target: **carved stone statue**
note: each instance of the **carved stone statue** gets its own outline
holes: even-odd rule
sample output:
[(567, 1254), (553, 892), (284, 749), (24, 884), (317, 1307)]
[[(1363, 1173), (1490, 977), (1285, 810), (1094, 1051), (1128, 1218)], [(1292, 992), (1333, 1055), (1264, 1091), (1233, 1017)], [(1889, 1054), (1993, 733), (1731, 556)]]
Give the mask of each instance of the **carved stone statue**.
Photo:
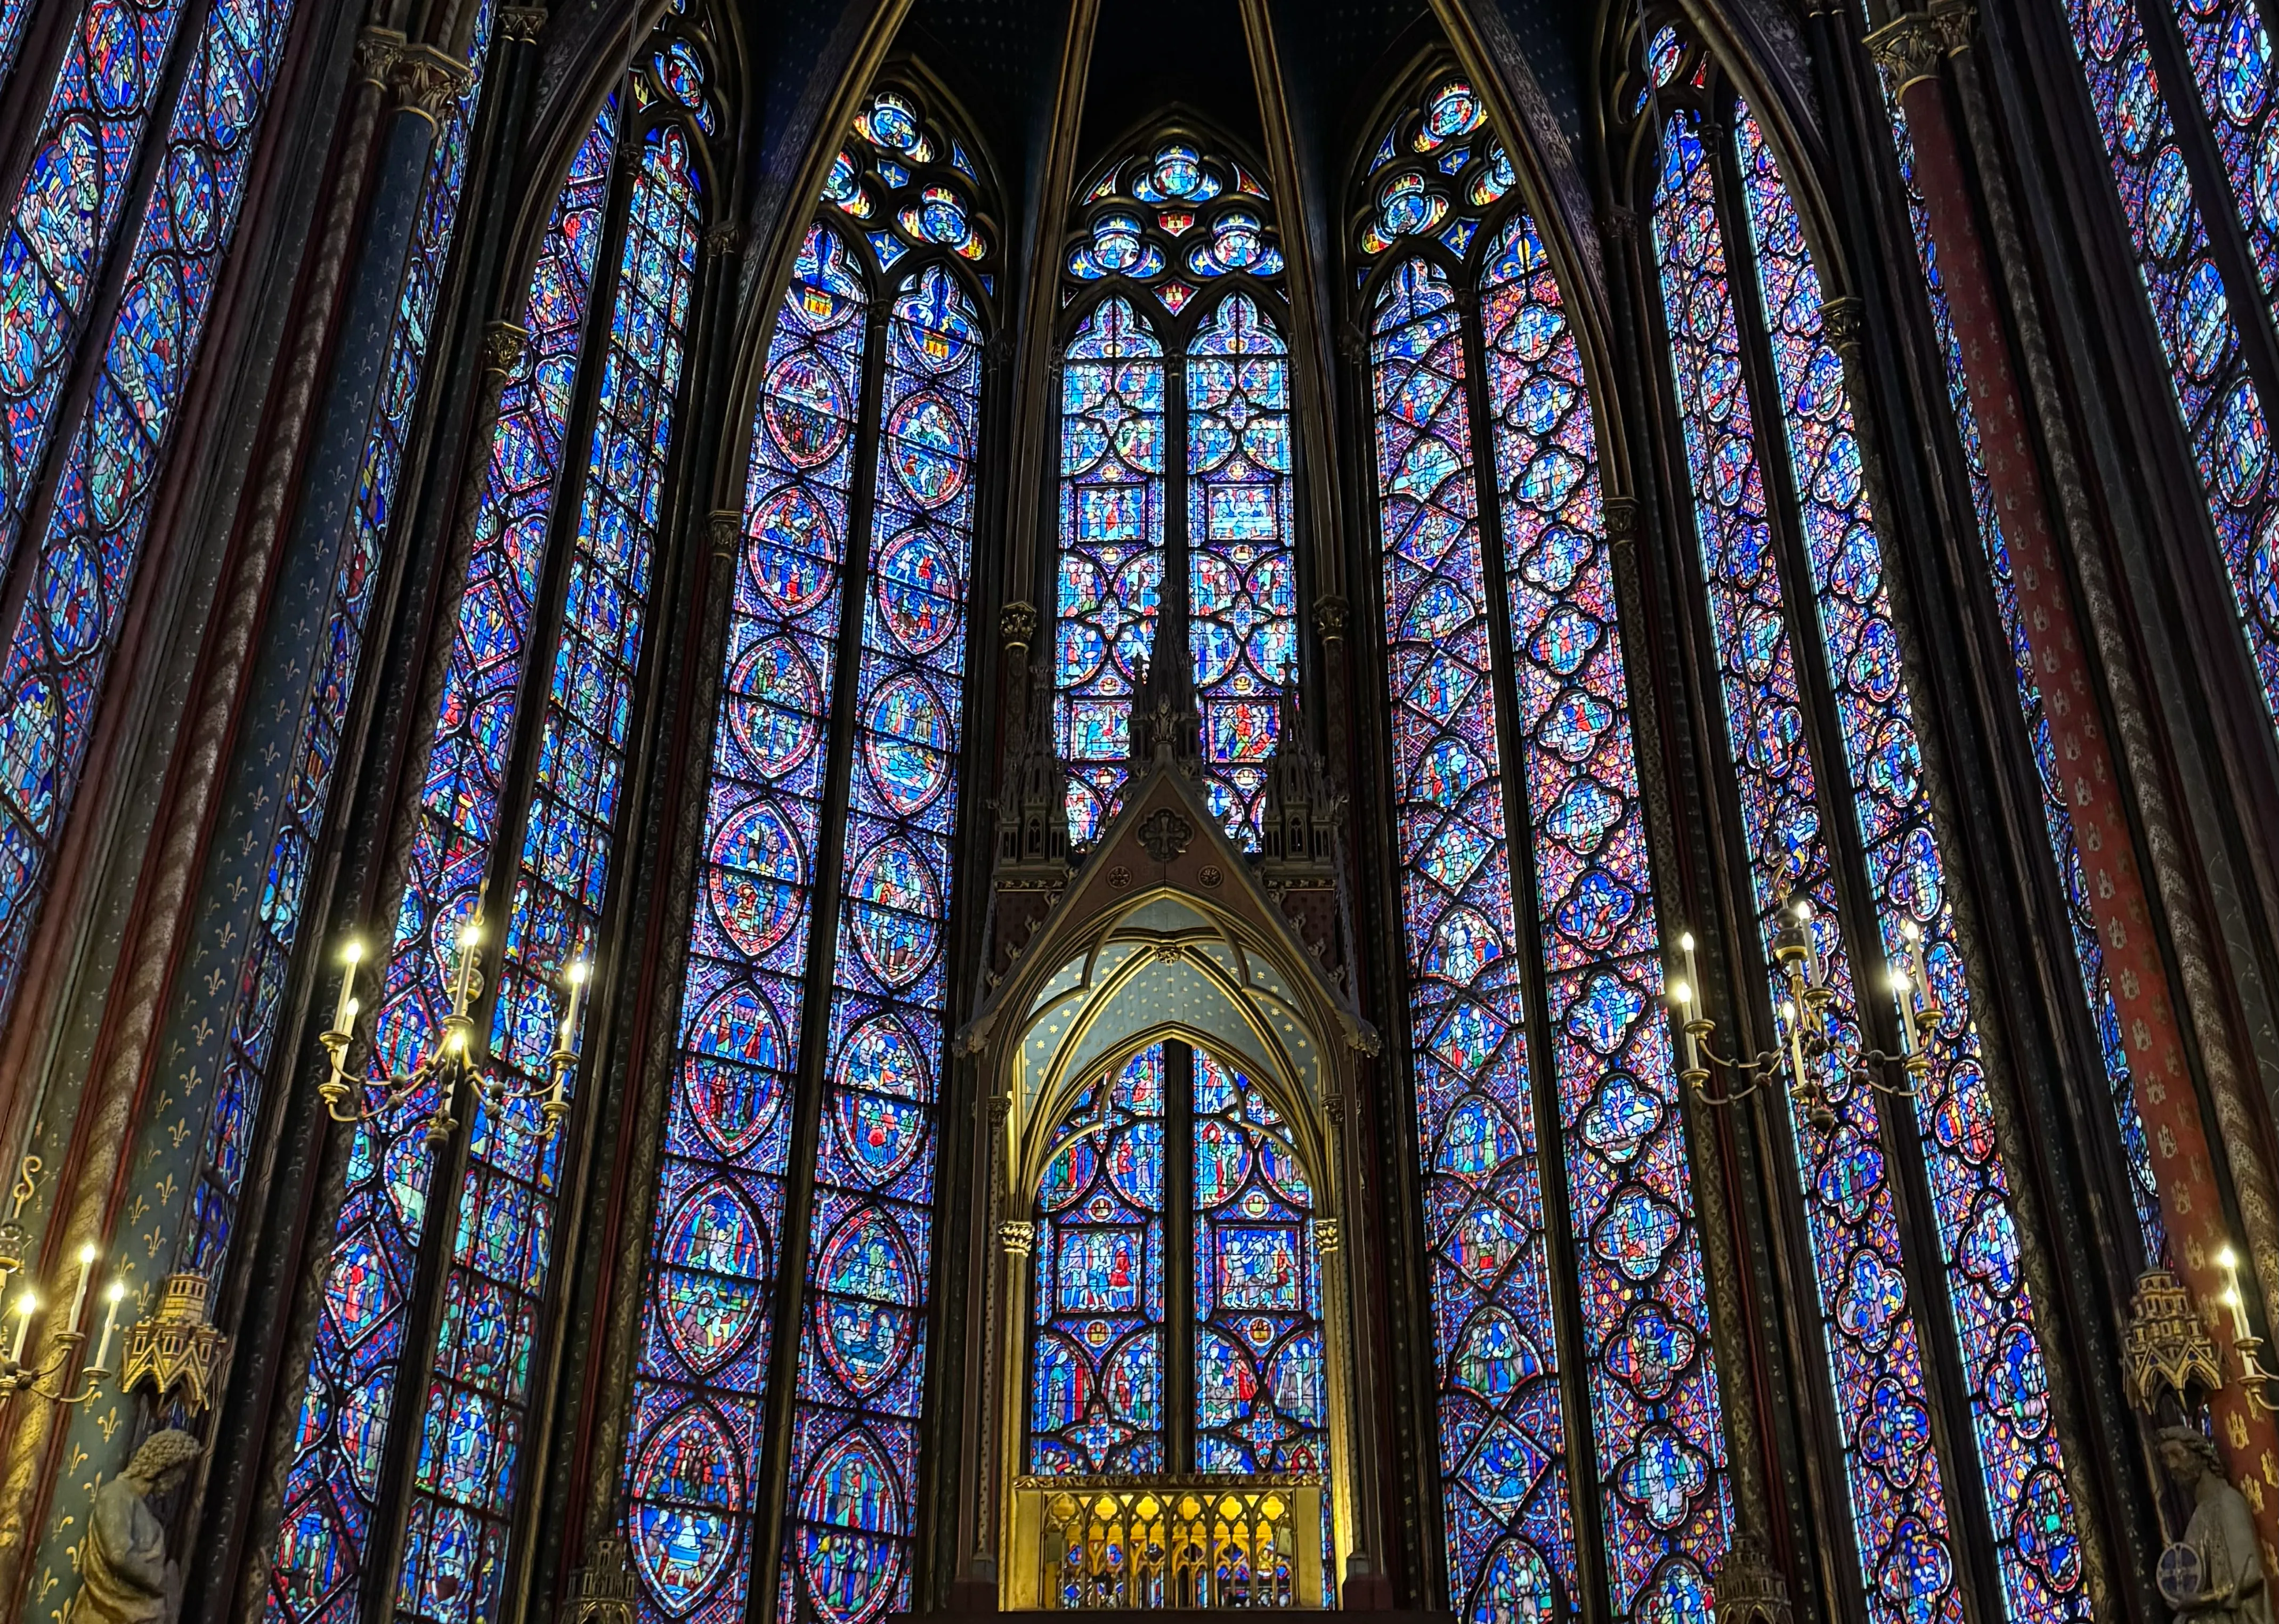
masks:
[(179, 1566), (166, 1555), (165, 1527), (148, 1505), (149, 1498), (175, 1488), (202, 1452), (202, 1445), (186, 1431), (169, 1429), (156, 1433), (141, 1446), (124, 1472), (97, 1490), (81, 1559), (81, 1588), (73, 1616), (74, 1624), (173, 1624), (181, 1605)]
[(2274, 1624), (2256, 1528), (2244, 1498), (2224, 1478), (2214, 1444), (2194, 1428), (2169, 1427), (2160, 1433), (2158, 1455), (2171, 1481), (2191, 1498), (2193, 1506), (2182, 1544), (2198, 1556), (2198, 1574), (2185, 1573), (2194, 1563), (2163, 1559), (2162, 1592), (2175, 1607), (2178, 1624)]

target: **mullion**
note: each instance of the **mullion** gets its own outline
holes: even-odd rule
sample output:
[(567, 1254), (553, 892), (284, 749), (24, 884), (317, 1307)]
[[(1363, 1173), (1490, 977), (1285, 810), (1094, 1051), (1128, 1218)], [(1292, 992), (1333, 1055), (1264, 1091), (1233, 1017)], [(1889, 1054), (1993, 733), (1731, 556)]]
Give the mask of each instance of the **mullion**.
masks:
[(863, 392), (854, 437), (854, 480), (849, 493), (823, 811), (817, 854), (789, 1165), (782, 1222), (763, 1459), (765, 1499), (754, 1526), (746, 1615), (751, 1624), (769, 1624), (779, 1589), (792, 1427), (796, 1409), (801, 1321), (804, 1314), (817, 1166), (828, 1079), (825, 1074), (843, 886), (863, 619), (866, 609), (891, 301), (880, 273), (865, 272), (872, 297), (864, 317)]
[[(441, 1291), (457, 1244), (459, 1212), (470, 1169), (475, 1090), (480, 1087), (480, 1050), (495, 1010), (498, 955), (494, 950), (467, 1014), (477, 1035), (466, 1076), (449, 1095), (457, 1117), (446, 1145), (433, 1151), (426, 1215), (408, 1302), (403, 1354), (399, 1357), (385, 1462), (375, 1505), (391, 1507), (382, 1560), (367, 1564), (364, 1615), (393, 1617), (410, 1524), (418, 1449), (426, 1427), (426, 1396), (434, 1380)], [(618, 292), (624, 238), (638, 166), (639, 134), (619, 127), (578, 359), (575, 402), (564, 427), (562, 460), (551, 494), (540, 596), (515, 693), (514, 738), (501, 803), (506, 810), (493, 835), (478, 907), (482, 908), (514, 864), (502, 853), (519, 854), (541, 726), (527, 726), (533, 696), (542, 707), (546, 678), (533, 676), (547, 641), (538, 632), (556, 626), (567, 580), (569, 548), (564, 539), (583, 499), (583, 479), (569, 479), (573, 447), (590, 445), (610, 322)], [(503, 933), (487, 930), (487, 948)]]
[(1162, 1180), (1164, 1264), (1165, 1468), (1173, 1476), (1195, 1473), (1195, 1297), (1197, 1286), (1193, 1252), (1193, 1142), (1194, 1052), (1186, 1041), (1168, 1040), (1163, 1045), (1164, 1157)]
[[(1754, 415), (1753, 431), (1810, 758), (1815, 770), (1821, 839), (1838, 905), (1836, 922), (1852, 971), (1854, 1022), (1862, 1045), (1899, 1046), (1896, 1015), (1887, 999), (1876, 996), (1885, 954), (1876, 928), (1878, 892), (1868, 875), (1815, 581), (1812, 578), (1786, 421), (1789, 407), (1764, 326), (1764, 295), (1734, 147), (1738, 108), (1730, 103), (1723, 116), (1704, 122), (1741, 352)], [(1968, 1567), (1969, 1582), (1958, 1572), (1953, 1587), (1965, 1620), (1976, 1620), (1982, 1595), (2006, 1594), (1991, 1543), (1992, 1529), (1946, 1279), (1945, 1249), (1930, 1217), (1935, 1212), (1912, 1100), (1878, 1093), (1873, 1103), (1886, 1166), (1898, 1173), (1891, 1184), (1911, 1310), (1918, 1324), (1933, 1445), (1947, 1467), (1944, 1482), (1950, 1545)], [(1877, 547), (1889, 561), (1891, 515), (1878, 514)]]
[[(1525, 965), (1521, 988), (1527, 1012), (1530, 1100), (1535, 1115), (1545, 1245), (1549, 1252), (1554, 1235), (1564, 1240), (1570, 1262), (1577, 1241), (1569, 1207), (1562, 1155), (1559, 1176), (1551, 1176), (1549, 1152), (1563, 1144), (1540, 927), (1540, 897), (1522, 749), (1514, 733), (1521, 716), (1513, 648), (1493, 410), (1486, 397), (1486, 354), (1479, 284), (1483, 256), (1501, 226), (1501, 218), (1475, 233), (1475, 249), (1454, 275), (1462, 328), (1466, 395), (1472, 440), (1473, 485), (1498, 721), (1497, 749), (1514, 894), (1515, 949)], [(1582, 1316), (1576, 1271), (1554, 1265), (1547, 1270), (1561, 1352), (1559, 1375), (1566, 1415), (1570, 1513), (1577, 1519), (1577, 1616), (1588, 1622), (1601, 1616), (1608, 1594), (1588, 1375), (1590, 1342)], [(1577, 1492), (1582, 1465), (1594, 1492)]]

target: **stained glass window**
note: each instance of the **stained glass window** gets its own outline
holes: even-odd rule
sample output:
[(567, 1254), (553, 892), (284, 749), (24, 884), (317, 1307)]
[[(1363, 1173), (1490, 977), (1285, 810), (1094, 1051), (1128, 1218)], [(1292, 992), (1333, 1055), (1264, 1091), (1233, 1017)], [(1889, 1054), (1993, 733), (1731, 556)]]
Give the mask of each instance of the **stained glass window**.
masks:
[(271, 854), (253, 941), (230, 1023), (229, 1045), (206, 1134), (203, 1177), (191, 1202), (191, 1237), (183, 1252), (186, 1266), (212, 1279), (221, 1269), (279, 1022), (310, 870), (327, 808), (385, 546), (395, 514), (398, 481), (457, 218), (495, 7), (482, 0), (470, 48), (471, 82), (440, 119), (372, 418), (330, 595), (323, 660)]
[(1669, 1026), (1661, 1015), (1661, 950), (1598, 472), (1596, 433), (1579, 351), (1546, 254), (1528, 217), (1515, 214), (1488, 245), (1482, 264), (1484, 348), (1516, 696), (1513, 752), (1523, 782), (1566, 1179), (1569, 1241), (1579, 1272), (1600, 1514), (1613, 1605), (1622, 1617), (1700, 1619), (1707, 1608), (1707, 1580), (1730, 1536), (1723, 1436)]
[(398, 1616), (453, 1624), (496, 1617), (520, 1473), (524, 1413), (550, 1254), (565, 1136), (541, 1132), (540, 1100), (553, 1076), (548, 1054), (577, 1040), (564, 1024), (565, 973), (592, 957), (606, 899), (669, 460), (703, 212), (688, 134), (671, 123), (647, 134), (631, 196), (559, 631), (540, 726), (535, 793), (523, 812), (524, 830), (497, 967), (487, 1069), (511, 1094), (503, 1108), (476, 1103), (422, 1422), (397, 1598)]
[(2255, 0), (2183, 0), (2168, 7), (2180, 34), (2192, 77), (2248, 241), (2265, 301), (2279, 300), (2279, 181), (2270, 169), (2269, 147), (2279, 128), (2279, 83), (2275, 83), (2271, 42)]
[[(436, 1043), (449, 1004), (457, 933), (473, 913), (500, 818), (518, 693), (535, 617), (538, 585), (602, 228), (619, 114), (613, 97), (582, 139), (552, 213), (522, 315), (530, 350), (503, 394), (464, 592), (457, 612), (440, 715), (411, 846), (411, 874), (388, 954), (372, 1043), (374, 1077), (407, 1070)], [(357, 1130), (284, 1501), (267, 1617), (277, 1624), (351, 1619), (377, 1517), (379, 1481), (408, 1321), (411, 1280), (426, 1226), (430, 1163), (422, 1138), (434, 1093), (426, 1090)]]
[(743, 1618), (750, 1580), (746, 1569), (762, 1457), (785, 1207), (820, 837), (870, 301), (863, 270), (839, 235), (821, 225), (809, 229), (769, 347), (748, 475), (681, 1019), (680, 1061), (670, 1099), (629, 1461), (634, 1558), (651, 1600), (670, 1614), (707, 1623)]
[[(12, 1001), (58, 835), (73, 797), (120, 623), (132, 597), (164, 456), (211, 312), (294, 11), (292, 0), (220, 0), (210, 12), (185, 70), (90, 395), (66, 442), (31, 590), (7, 635), (0, 680), (0, 1013)], [(22, 364), (0, 361), (13, 447), (19, 401), (26, 436), (0, 522), (13, 535), (28, 474), (54, 406), (70, 309), (83, 309), (99, 241), (117, 222), (115, 194), (128, 157), (111, 156), (76, 98), (107, 96), (114, 87), (136, 110), (109, 134), (128, 142), (140, 128), (164, 42), (142, 27), (171, 28), (174, 7), (148, 11), (124, 4), (88, 7), (93, 24), (71, 46), (50, 110), (52, 146), (37, 154), (27, 185), (65, 188), (12, 214), (12, 232), (40, 220), (39, 243), (12, 235), (0, 251), (0, 308), (13, 311), (19, 291), (31, 318), (7, 315), (6, 343)], [(92, 190), (95, 221), (71, 218)], [(26, 259), (10, 259), (22, 240)]]
[(1922, 751), (1905, 682), (1842, 363), (1821, 327), (1821, 283), (1775, 156), (1753, 114), (1743, 114), (1734, 134), (1817, 609), (1820, 647), (1833, 692), (1859, 834), (1885, 961), (1905, 962), (1907, 931), (1919, 933), (1938, 1011), (1921, 1039), (1931, 1066), (1915, 1107), (1981, 1469), (2011, 1617), (2042, 1621), (2086, 1616), (2089, 1603), (2070, 1490), (2048, 1413), (2048, 1380), (2010, 1209), (2009, 1177), (1998, 1153), (1980, 1040), (1922, 771)]
[[(1564, 1451), (1570, 1434), (1591, 1459), (1611, 1599), (1619, 1617), (1702, 1619), (1730, 1521), (1716, 1382), (1669, 1029), (1661, 1009), (1661, 955), (1587, 384), (1548, 253), (1512, 199), (1517, 174), (1468, 80), (1442, 73), (1384, 134), (1361, 187), (1355, 242), (1375, 303), (1373, 357), (1383, 576), (1403, 909), (1439, 1375), (1444, 1513), (1452, 1596), (1468, 1621), (1550, 1617), (1575, 1605), (1578, 1566)], [(1562, 1153), (1567, 1252), (1580, 1279), (1583, 1344), (1565, 1352), (1550, 1302), (1552, 1256), (1536, 1135), (1555, 1121)], [(1538, 1090), (1530, 1057), (1528, 951), (1543, 974), (1549, 1075)], [(1562, 1416), (1559, 1373), (1572, 1356), (1587, 1378), (1588, 1429)], [(1474, 378), (1465, 355), (1476, 341), (1485, 364)], [(1505, 671), (1515, 709), (1502, 715)]]
[(855, 707), (857, 716), (826, 1059), (824, 1132), (817, 1158), (790, 1462), (782, 1614), (855, 1624), (909, 1602), (937, 1121), (948, 983), (946, 951), (961, 729), (982, 336), (978, 310), (948, 269), (935, 265), (902, 282), (886, 327), (884, 392)]
[(2148, 1262), (2166, 1256), (2167, 1241), (2145, 1128), (2138, 1112), (2121, 1025), (2088, 893), (2088, 879), (2067, 801), (2051, 727), (2032, 658), (2030, 640), (1965, 374), (1961, 342), (1947, 301), (1924, 201), (1915, 183), (1912, 140), (1899, 101), (1887, 94), (1886, 100), (1926, 291), (1968, 477), (1972, 503), (1998, 609), (2010, 647), (2017, 690), (2086, 1002), (2097, 1037), (2134, 1208)]
[(1028, 1470), (1040, 1475), (1153, 1474), (1166, 1470), (1165, 1421), (1166, 1290), (1164, 1201), (1165, 1061), (1163, 1045), (1149, 1046), (1085, 1091), (1057, 1130), (1038, 1192), (1031, 1360)]
[[(1237, 841), (1256, 849), (1261, 795), (1278, 729), (1277, 690), (1294, 671), (1296, 651), (1289, 364), (1276, 306), (1284, 264), (1264, 188), (1238, 163), (1170, 137), (1111, 165), (1086, 194), (1064, 269), (1072, 323), (1063, 361), (1055, 719), (1057, 748), (1068, 766), (1070, 838), (1089, 845), (1116, 810), (1126, 769), (1134, 693), (1144, 665), (1156, 658), (1159, 628), (1184, 631), (1187, 648), (1163, 647), (1161, 658), (1186, 660), (1198, 701), (1208, 795)], [(1186, 356), (1184, 365), (1165, 367), (1165, 354)]]
[(1450, 1590), (1465, 1620), (1549, 1620), (1577, 1605), (1575, 1537), (1526, 1023), (1483, 540), (1480, 534), (1462, 317), (1446, 272), (1424, 257), (1404, 260), (1381, 286), (1373, 316), (1371, 351), (1385, 632), (1412, 1066), (1424, 1172), (1425, 1235), (1439, 1383), (1438, 1402)]
[[(1750, 387), (1744, 372), (1728, 245), (1717, 211), (1713, 160), (1688, 110), (1669, 119), (1652, 218), (1713, 637), (1760, 922), (1767, 940), (1790, 886), (1815, 909), (1817, 943), (1837, 996), (1829, 1016), (1839, 1048), (1860, 1042), (1853, 973), (1839, 931), (1832, 862), (1821, 818), (1817, 767), (1807, 745), (1793, 625), (1777, 568)], [(1944, 1466), (1931, 1442), (1930, 1403), (1917, 1314), (1907, 1294), (1900, 1234), (1876, 1097), (1862, 1084), (1837, 1077), (1825, 1099), (1833, 1124), (1821, 1129), (1792, 1101), (1791, 1114), (1850, 1498), (1870, 1616), (1880, 1624), (1961, 1624)]]
[[(886, 88), (868, 97), (822, 190), (830, 221), (810, 227), (763, 362), (625, 1466), (633, 1558), (647, 1608), (659, 1616), (726, 1621), (748, 1611), (764, 1484), (791, 1473), (780, 1574), (785, 1616), (856, 1624), (909, 1596), (938, 1090), (948, 979), (945, 954), (963, 696), (964, 601), (972, 540), (983, 323), (963, 264), (988, 259), (994, 228), (972, 194), (973, 160), (931, 123), (916, 95)], [(786, 1233), (796, 1092), (825, 1078), (814, 1199), (803, 1233)], [(786, 1346), (797, 1360), (793, 1435), (770, 1438), (764, 1413), (771, 1366)], [(817, 929), (813, 904), (825, 863), (837, 863), (842, 900), (836, 929)], [(772, 1323), (778, 1282), (787, 1269), (802, 1284), (799, 1324)], [(820, 1063), (807, 1053), (804, 1008), (828, 1000)], [(852, 735), (848, 782), (832, 783), (833, 739)], [(860, 640), (852, 691), (837, 692), (840, 649)], [(825, 810), (844, 787), (843, 847)]]
[(1196, 1467), (1212, 1473), (1325, 1472), (1328, 1466), (1327, 1383), (1312, 1189), (1284, 1122), (1256, 1084), (1205, 1051), (1194, 1050), (1193, 1124)]
[[(0, 562), (11, 557), (49, 439), (59, 392), (127, 197), (128, 183), (184, 8), (184, 0), (142, 0), (142, 4), (88, 5), (67, 37), (30, 160), (0, 238), (0, 407), (7, 429), (0, 442)], [(199, 178), (207, 211), (223, 203), (196, 146), (177, 145), (169, 158)], [(0, 14), (0, 65), (13, 54), (30, 8), (27, 0), (12, 0)], [(205, 33), (218, 42), (230, 40), (225, 21), (253, 22), (258, 37), (258, 7), (219, 6)], [(198, 92), (190, 85), (179, 106), (192, 106)]]
[[(1205, 1049), (1159, 1041), (1111, 1067), (1083, 1089), (1056, 1126), (1036, 1194), (1027, 1469), (1041, 1475), (1328, 1474), (1327, 1358), (1313, 1188), (1289, 1130), (1262, 1087)], [(1186, 1349), (1168, 1345), (1169, 1304), (1178, 1299), (1189, 1305), (1193, 1341)], [(1175, 1435), (1164, 1408), (1173, 1393), (1191, 1394), (1193, 1411)], [(1325, 1570), (1332, 1579), (1334, 1546), (1326, 1496), (1323, 1527)], [(1186, 1169), (1187, 1185), (1166, 1187), (1171, 1168)], [(1168, 1219), (1184, 1219), (1185, 1255)]]
[[(2128, 0), (2068, 0), (2067, 11), (2150, 304), (2261, 693), (2274, 722), (2279, 724), (2279, 479), (2275, 479), (2269, 414), (2245, 368), (2239, 330), (2211, 249), (2207, 226), (2137, 15)], [(2253, 249), (2266, 278), (2275, 249), (2262, 224), (2264, 193), (2259, 188), (2241, 196)], [(2268, 121), (2268, 66), (2241, 64), (2237, 83), (2263, 87), (2239, 104), (2262, 109), (2251, 121), (2260, 127)], [(2199, 0), (2184, 7), (2189, 32), (2200, 33), (2214, 8)], [(2218, 134), (2228, 165), (2235, 163), (2236, 132)], [(2268, 58), (2258, 29), (2256, 50)]]
[(1070, 835), (1080, 844), (1096, 839), (1117, 805), (1128, 752), (1132, 698), (1145, 663), (1154, 657), (1163, 570), (1165, 403), (1162, 342), (1124, 297), (1116, 295), (1098, 305), (1071, 339), (1063, 364), (1056, 723), (1057, 749), (1069, 765)]
[[(1238, 292), (1222, 300), (1189, 341), (1186, 370), (1190, 634), (1208, 793), (1215, 813), (1255, 848), (1267, 763), (1276, 744), (1278, 688), (1294, 681), (1297, 653), (1288, 362), (1284, 341), (1252, 297)], [(1255, 234), (1255, 215), (1241, 228)]]

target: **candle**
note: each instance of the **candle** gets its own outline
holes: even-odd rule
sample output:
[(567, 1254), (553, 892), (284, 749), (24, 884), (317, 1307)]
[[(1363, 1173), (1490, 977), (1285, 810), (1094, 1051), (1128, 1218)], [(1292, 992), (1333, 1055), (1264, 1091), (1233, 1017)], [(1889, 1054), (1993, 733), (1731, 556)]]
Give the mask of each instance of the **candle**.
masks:
[(77, 1286), (70, 1313), (67, 1333), (76, 1333), (80, 1328), (85, 1298), (90, 1283), (95, 1263), (99, 1254), (96, 1246), (90, 1243), (82, 1246), (78, 1258), (81, 1265)]
[(19, 1364), (23, 1357), (27, 1338), (29, 1323), (37, 1306), (36, 1299), (33, 1293), (27, 1291), (19, 1297), (17, 1306), (19, 1322), (11, 1354), (12, 1361)]
[(108, 1350), (114, 1334), (119, 1305), (126, 1295), (127, 1288), (123, 1281), (115, 1279), (107, 1289), (106, 1297), (109, 1306), (96, 1355), (91, 1369), (99, 1372), (106, 1370)]
[(1816, 987), (1822, 984), (1823, 977), (1811, 909), (1807, 902), (1799, 898), (1795, 906), (1795, 915), (1802, 932), (1806, 953), (1804, 968), (1807, 984)]
[(2235, 1340), (2245, 1340), (2250, 1333), (2237, 1277), (2238, 1260), (2237, 1253), (2227, 1245), (2219, 1253), (2216, 1261), (2226, 1273), (2227, 1285), (2222, 1299), (2231, 1310), (2235, 1327)]
[(1696, 959), (1696, 943), (1692, 934), (1689, 931), (1681, 936), (1680, 944), (1684, 961), (1686, 983), (1691, 988), (1699, 989), (1700, 983)]
[(565, 974), (569, 988), (569, 1002), (561, 1026), (557, 1049), (566, 1053), (572, 1050), (582, 991), (587, 978), (588, 968), (584, 962), (572, 964)]
[(352, 938), (346, 945), (343, 952), (344, 968), (333, 1030), (342, 1034), (350, 1033), (357, 1006), (354, 992), (357, 972), (361, 955), (361, 943)]
[(464, 1015), (472, 1000), (472, 984), (480, 937), (479, 927), (472, 921), (459, 933), (458, 943), (461, 951), (457, 969), (457, 979), (454, 995), (454, 1015)]
[(1903, 1043), (1903, 1054), (1913, 1056), (1917, 1046), (1916, 1015), (1912, 982), (1907, 970), (1896, 968), (1891, 970), (1891, 981), (1900, 1016)]

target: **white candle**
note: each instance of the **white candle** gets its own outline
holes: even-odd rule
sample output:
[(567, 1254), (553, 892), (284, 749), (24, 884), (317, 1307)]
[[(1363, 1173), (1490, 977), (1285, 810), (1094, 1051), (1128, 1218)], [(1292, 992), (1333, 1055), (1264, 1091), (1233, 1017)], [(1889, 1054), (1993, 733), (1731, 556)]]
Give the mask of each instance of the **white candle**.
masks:
[(11, 1354), (12, 1361), (20, 1364), (27, 1344), (29, 1322), (37, 1306), (36, 1298), (27, 1290), (19, 1299), (17, 1306), (19, 1323)]
[(1804, 967), (1807, 984), (1816, 988), (1822, 983), (1822, 973), (1811, 909), (1808, 903), (1799, 899), (1796, 905), (1796, 916), (1802, 931), (1806, 952)]
[(1681, 936), (1680, 944), (1684, 961), (1686, 984), (1692, 988), (1698, 990), (1701, 985), (1696, 959), (1696, 943), (1692, 934), (1689, 931)]
[(106, 1291), (106, 1297), (109, 1306), (96, 1355), (91, 1368), (96, 1371), (107, 1370), (107, 1355), (115, 1330), (119, 1305), (126, 1294), (127, 1288), (123, 1281), (114, 1280)]
[(345, 1034), (350, 1032), (357, 1007), (354, 991), (357, 968), (361, 955), (361, 943), (352, 938), (346, 945), (343, 954), (344, 967), (333, 1030)]
[(2237, 1277), (2238, 1260), (2237, 1253), (2227, 1245), (2219, 1253), (2216, 1260), (2227, 1275), (2227, 1286), (2222, 1299), (2231, 1311), (2234, 1321), (2236, 1340), (2244, 1340), (2249, 1336), (2249, 1328), (2244, 1311), (2244, 1298), (2239, 1289)]
[(1914, 991), (1909, 975), (1905, 969), (1894, 969), (1891, 972), (1891, 980), (1901, 1021), (1904, 1055), (1912, 1056), (1915, 1052), (1918, 1042)]
[(81, 1268), (75, 1294), (72, 1305), (67, 1329), (68, 1334), (79, 1331), (85, 1300), (91, 1280), (95, 1263), (98, 1255), (97, 1248), (91, 1243), (82, 1245), (79, 1256)]
[(572, 1050), (582, 991), (587, 978), (588, 967), (581, 961), (569, 967), (566, 975), (569, 990), (569, 1001), (561, 1026), (557, 1049), (567, 1052)]
[(454, 996), (454, 1015), (464, 1015), (471, 1001), (472, 977), (480, 939), (480, 930), (471, 922), (459, 935), (460, 957), (457, 967), (457, 980)]

